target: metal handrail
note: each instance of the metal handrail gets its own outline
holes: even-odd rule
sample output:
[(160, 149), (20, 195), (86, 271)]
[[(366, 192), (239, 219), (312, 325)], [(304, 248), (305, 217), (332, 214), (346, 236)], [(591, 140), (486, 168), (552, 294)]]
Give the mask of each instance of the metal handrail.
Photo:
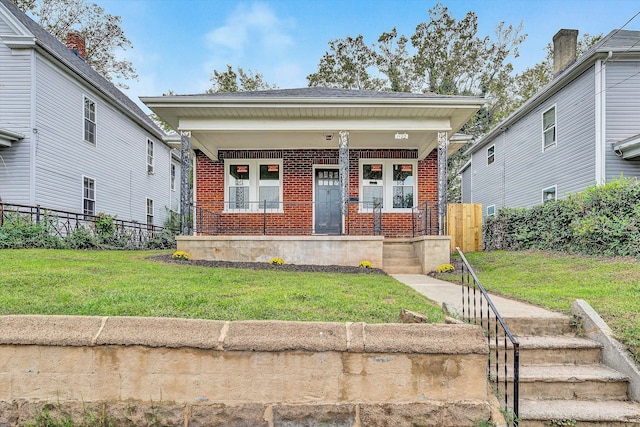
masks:
[[(490, 349), (494, 338), (494, 353), (489, 356), (487, 363), (487, 376), (490, 381), (495, 381), (496, 391), (500, 392), (501, 385), (504, 402), (504, 408), (513, 412), (513, 425), (518, 427), (519, 405), (519, 343), (513, 335), (464, 255), (460, 248), (456, 246), (456, 250), (460, 256), (463, 263), (462, 270), (462, 316), (464, 320), (470, 323), (478, 324), (478, 313), (480, 326), (487, 332), (487, 342)], [(513, 350), (513, 391), (511, 404), (509, 403), (508, 370), (508, 354), (509, 342)], [(503, 347), (502, 364), (500, 358), (500, 343)], [(482, 301), (486, 301), (486, 319)], [(491, 313), (493, 313), (494, 324), (492, 329), (491, 322), (492, 318)], [(504, 342), (499, 343), (500, 336)], [(495, 364), (491, 364), (493, 356)], [(473, 307), (473, 316), (470, 315)], [(470, 294), (473, 287), (473, 295)], [(479, 295), (475, 294), (478, 289)], [(501, 369), (503, 374), (501, 380)]]
[(412, 209), (412, 236), (415, 237), (421, 235), (439, 235), (437, 217), (437, 205), (433, 202), (426, 201)]

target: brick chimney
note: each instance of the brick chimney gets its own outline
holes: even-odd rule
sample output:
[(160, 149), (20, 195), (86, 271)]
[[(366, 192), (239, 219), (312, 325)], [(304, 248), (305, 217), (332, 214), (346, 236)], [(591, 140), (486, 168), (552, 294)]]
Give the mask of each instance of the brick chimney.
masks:
[(553, 56), (553, 75), (555, 76), (559, 74), (572, 64), (576, 60), (577, 50), (577, 42), (578, 30), (566, 29), (561, 29), (554, 35), (553, 40), (554, 55)]
[(84, 60), (86, 51), (85, 48), (85, 41), (81, 34), (77, 32), (69, 32), (67, 36), (66, 46), (75, 54)]

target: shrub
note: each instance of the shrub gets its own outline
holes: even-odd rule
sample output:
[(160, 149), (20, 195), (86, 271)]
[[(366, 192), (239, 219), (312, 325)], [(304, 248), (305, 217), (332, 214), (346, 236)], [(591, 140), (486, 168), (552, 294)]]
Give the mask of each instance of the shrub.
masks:
[(99, 248), (98, 239), (92, 234), (91, 230), (85, 227), (80, 226), (65, 238), (65, 242), (68, 248), (73, 249), (95, 249)]
[(285, 262), (282, 258), (276, 257), (272, 258), (271, 259), (269, 262), (271, 265), (284, 265), (285, 263)]
[(373, 264), (369, 261), (364, 260), (360, 262), (359, 265), (360, 268), (364, 268), (368, 269), (373, 268)]
[(181, 260), (189, 260), (190, 256), (187, 252), (181, 251), (177, 251), (172, 254), (172, 259)]
[(175, 236), (174, 232), (169, 229), (163, 229), (159, 231), (154, 233), (153, 236), (146, 241), (145, 246), (146, 249), (172, 249), (176, 248), (176, 243)]

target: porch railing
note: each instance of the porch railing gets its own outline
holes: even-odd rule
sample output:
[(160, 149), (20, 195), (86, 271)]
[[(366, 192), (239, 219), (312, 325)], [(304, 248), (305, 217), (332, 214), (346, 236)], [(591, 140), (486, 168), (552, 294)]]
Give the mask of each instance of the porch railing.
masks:
[[(462, 318), (469, 323), (479, 324), (485, 331), (490, 352), (487, 364), (487, 373), (489, 381), (493, 384), (503, 407), (513, 419), (508, 421), (514, 426), (518, 426), (519, 404), (519, 343), (514, 337), (486, 291), (477, 277), (460, 248), (455, 247), (462, 260)], [(508, 359), (511, 352), (512, 360)]]
[[(100, 220), (100, 216), (46, 208), (39, 205), (26, 205), (0, 202), (0, 226), (13, 214), (29, 220), (35, 225), (45, 225), (52, 235), (62, 238), (67, 237), (77, 230), (83, 227), (95, 232), (95, 224)], [(120, 238), (124, 238), (127, 242), (127, 247), (137, 248), (143, 246), (146, 241), (153, 238), (157, 232), (160, 232), (164, 228), (155, 225), (123, 220), (114, 218), (114, 236)]]
[[(219, 201), (194, 204), (195, 222), (195, 233), (203, 235), (309, 235), (314, 234), (363, 235), (383, 235), (383, 213), (380, 205), (373, 206), (363, 202), (349, 202), (343, 225), (340, 205), (335, 203), (293, 201), (281, 202), (262, 201), (258, 202), (240, 202)], [(318, 221), (318, 215), (323, 217)]]
[(414, 237), (422, 235), (439, 235), (438, 222), (438, 217), (437, 202), (432, 202), (426, 201), (412, 209), (412, 236)]

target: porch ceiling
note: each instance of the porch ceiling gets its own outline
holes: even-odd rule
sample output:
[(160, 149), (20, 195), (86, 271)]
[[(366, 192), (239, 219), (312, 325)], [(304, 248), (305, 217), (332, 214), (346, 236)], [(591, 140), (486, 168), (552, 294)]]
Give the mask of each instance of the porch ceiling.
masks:
[[(419, 158), (425, 158), (437, 145), (438, 132), (447, 132), (450, 138), (484, 103), (482, 98), (335, 90), (321, 88), (306, 88), (248, 93), (150, 97), (140, 98), (148, 107), (175, 129), (192, 131), (192, 147), (200, 149), (210, 157), (217, 158), (218, 149), (247, 149), (254, 150), (308, 148), (337, 148), (340, 130), (349, 131), (350, 148), (391, 148), (418, 149)], [(453, 139), (450, 152), (456, 151), (460, 144)]]

